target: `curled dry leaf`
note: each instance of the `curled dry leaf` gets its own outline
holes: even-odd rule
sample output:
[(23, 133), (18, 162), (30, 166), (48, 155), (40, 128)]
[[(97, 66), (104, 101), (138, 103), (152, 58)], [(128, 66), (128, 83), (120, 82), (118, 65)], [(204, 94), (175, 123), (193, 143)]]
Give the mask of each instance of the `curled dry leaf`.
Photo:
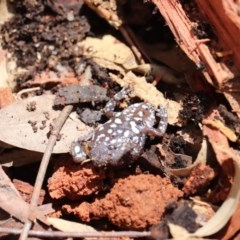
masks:
[(203, 140), (201, 148), (196, 159), (193, 164), (184, 168), (172, 169), (168, 169), (171, 173), (180, 177), (188, 176), (192, 170), (195, 166), (201, 163), (203, 163), (205, 164), (207, 160), (207, 151), (208, 147), (207, 145), (207, 141), (204, 137)]
[[(48, 141), (48, 137), (54, 120), (58, 117), (60, 111), (52, 108), (55, 96), (51, 95), (43, 95), (41, 96), (33, 97), (25, 99), (10, 105), (0, 110), (0, 117), (1, 121), (0, 126), (0, 141), (5, 142), (11, 145), (30, 150), (40, 152), (44, 152)], [(70, 146), (73, 140), (78, 138), (80, 136), (88, 133), (91, 129), (91, 128), (83, 124), (80, 120), (68, 118), (63, 127), (60, 133), (59, 138), (53, 150), (53, 153), (62, 153), (69, 152)]]
[[(239, 189), (240, 175), (240, 159), (239, 154), (234, 152), (229, 146), (226, 136), (221, 132), (219, 130), (210, 128), (208, 125), (204, 125), (203, 129), (204, 135), (207, 135), (210, 142), (216, 155), (216, 157), (220, 165), (223, 166), (224, 163), (227, 163), (232, 160), (235, 168), (235, 174), (232, 186), (227, 198), (221, 206), (213, 216), (206, 224), (191, 235), (192, 236), (203, 237), (212, 235), (216, 233), (224, 227), (227, 223), (236, 209), (237, 205), (238, 205), (240, 193)], [(208, 119), (214, 119), (218, 114), (217, 110), (213, 110), (210, 115)], [(224, 169), (227, 174), (231, 174), (231, 166), (226, 167), (226, 164), (224, 165)]]
[(192, 234), (189, 234), (192, 236), (203, 237), (212, 235), (222, 229), (227, 223), (236, 209), (238, 205), (240, 194), (239, 188), (240, 176), (240, 158), (238, 154), (234, 153), (229, 149), (224, 151), (227, 155), (233, 159), (235, 168), (235, 172), (234, 181), (228, 196), (227, 198), (221, 206), (209, 221), (202, 227)]
[[(42, 153), (31, 151), (30, 151), (23, 149), (13, 149), (15, 150), (3, 152), (5, 153), (1, 155), (1, 157), (0, 162), (2, 166), (7, 167), (20, 167), (31, 163), (38, 162), (42, 159)], [(12, 148), (10, 145), (9, 148)], [(3, 146), (1, 145), (0, 145), (1, 147)]]
[(172, 234), (174, 238), (176, 236), (175, 231), (179, 231), (177, 237), (178, 235), (178, 240), (180, 235), (182, 239), (194, 239), (194, 237), (204, 237), (212, 235), (216, 233), (224, 227), (227, 223), (238, 206), (240, 194), (239, 188), (240, 176), (240, 159), (239, 155), (235, 153), (235, 154), (230, 150), (226, 150), (225, 153), (229, 155), (233, 159), (235, 167), (235, 174), (234, 181), (228, 196), (227, 198), (221, 206), (209, 221), (202, 227), (193, 233), (189, 233), (184, 229), (183, 229), (179, 226), (174, 225), (176, 226), (169, 225)]
[[(234, 235), (235, 237), (238, 231), (239, 233), (240, 225), (240, 221), (239, 223), (240, 215), (240, 200), (237, 207), (237, 208), (232, 217), (229, 224), (219, 232), (219, 235), (217, 234), (216, 238), (219, 239), (221, 238), (223, 240), (234, 239)], [(220, 236), (222, 237), (217, 237)]]
[[(229, 149), (229, 145), (227, 137), (220, 131), (216, 128), (209, 125), (204, 124), (203, 127), (203, 134), (208, 137), (208, 139), (216, 155), (217, 160), (224, 170), (224, 171), (227, 175), (232, 176), (233, 170), (233, 166), (232, 161), (228, 154), (225, 154), (224, 150)], [(213, 120), (220, 117), (220, 116), (219, 112), (215, 109), (209, 114), (208, 118), (203, 120), (203, 122), (206, 120), (210, 120), (215, 121)]]

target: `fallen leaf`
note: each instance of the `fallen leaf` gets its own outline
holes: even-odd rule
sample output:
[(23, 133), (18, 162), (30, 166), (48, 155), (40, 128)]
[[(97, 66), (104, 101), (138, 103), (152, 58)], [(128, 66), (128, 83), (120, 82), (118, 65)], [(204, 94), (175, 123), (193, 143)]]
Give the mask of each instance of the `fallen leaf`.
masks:
[[(234, 235), (239, 231), (240, 227), (240, 220), (239, 222), (240, 216), (240, 200), (237, 207), (237, 208), (229, 222), (221, 231), (214, 236), (214, 238), (223, 240), (234, 239)], [(235, 239), (237, 239), (236, 237)]]
[[(232, 92), (225, 92), (224, 95), (228, 101), (230, 105), (232, 108), (233, 112), (237, 112), (236, 113), (240, 119), (240, 96), (239, 91), (235, 92), (234, 91)], [(240, 79), (236, 80), (236, 81), (239, 86), (239, 80)], [(235, 87), (234, 89), (236, 89)]]
[(223, 133), (230, 141), (235, 142), (236, 142), (238, 138), (232, 130), (226, 126), (221, 122), (218, 120), (204, 119), (202, 122), (203, 124), (208, 125), (212, 127), (217, 129)]
[(80, 233), (87, 232), (96, 232), (96, 230), (92, 227), (85, 224), (83, 224), (75, 222), (62, 219), (58, 218), (53, 218), (49, 217), (48, 219), (47, 217), (47, 222), (53, 226), (55, 228), (64, 232), (82, 232)]
[(9, 8), (9, 4), (7, 2), (9, 1), (5, 0), (1, 0), (0, 3), (0, 23), (2, 24), (11, 18), (14, 15), (10, 12)]
[[(39, 152), (44, 152), (48, 141), (48, 136), (50, 132), (51, 126), (60, 113), (60, 110), (56, 110), (52, 108), (55, 97), (54, 95), (41, 95), (43, 96), (32, 97), (14, 103), (0, 110), (0, 117), (1, 121), (0, 126), (0, 140), (9, 144), (17, 147)], [(87, 134), (92, 129), (85, 125), (78, 119), (72, 119), (69, 117), (60, 132), (60, 140), (56, 144), (53, 150), (53, 153), (65, 153), (69, 151), (72, 141), (83, 135)]]
[(202, 237), (203, 237), (212, 235), (216, 233), (224, 227), (230, 219), (233, 214), (237, 208), (239, 201), (240, 193), (239, 189), (240, 175), (240, 156), (235, 153), (233, 153), (230, 149), (224, 151), (229, 157), (233, 159), (235, 168), (235, 174), (233, 183), (231, 189), (227, 198), (221, 206), (213, 216), (204, 226), (200, 228), (195, 232), (189, 235), (193, 236)]
[(115, 81), (123, 87), (129, 87), (134, 91), (135, 95), (146, 102), (150, 103), (151, 104), (155, 107), (159, 106), (160, 105), (167, 106), (168, 110), (168, 123), (172, 125), (180, 125), (178, 118), (179, 112), (181, 110), (181, 106), (178, 102), (171, 100), (165, 98), (163, 94), (159, 91), (158, 91), (156, 87), (151, 84), (147, 82), (145, 77), (138, 77), (133, 73), (130, 71), (123, 77), (125, 78), (120, 78), (116, 75), (110, 73), (110, 77), (111, 77), (113, 81)]
[(208, 147), (207, 145), (207, 141), (204, 137), (201, 148), (196, 159), (193, 164), (184, 168), (178, 168), (176, 169), (168, 168), (168, 172), (169, 170), (171, 173), (180, 177), (188, 176), (192, 170), (195, 166), (201, 163), (205, 164), (207, 160), (207, 151)]
[[(231, 158), (229, 158), (229, 155), (224, 152), (227, 149), (229, 149), (229, 144), (227, 139), (225, 135), (217, 129), (207, 125), (203, 125), (203, 133), (208, 139), (213, 148), (214, 151), (216, 155), (217, 160), (224, 170), (226, 174), (230, 175), (231, 176), (233, 172), (233, 166)], [(214, 109), (209, 115), (207, 119), (212, 121), (216, 118), (220, 117), (219, 113), (218, 111)]]
[(108, 1), (104, 1), (104, 3), (100, 0), (85, 0), (84, 3), (101, 17), (103, 18), (110, 24), (117, 29), (122, 25), (122, 21), (120, 17), (117, 15), (119, 15), (117, 12), (117, 7), (118, 3), (114, 0)]
[(42, 157), (42, 153), (31, 151), (30, 151), (23, 149), (16, 148), (9, 151), (7, 151), (2, 154), (0, 158), (0, 162), (1, 166), (8, 167), (13, 167), (11, 166), (18, 167), (32, 163), (39, 161), (41, 161)]
[(114, 37), (110, 35), (104, 35), (101, 39), (99, 38), (95, 38), (89, 37), (79, 43), (79, 47), (83, 48), (83, 55), (86, 57), (91, 58), (95, 58), (95, 59), (99, 58), (122, 67), (127, 70), (130, 69), (137, 67), (137, 62), (130, 48), (126, 45)]
[(189, 232), (184, 228), (180, 226), (169, 222), (168, 225), (170, 232), (174, 240), (175, 239), (189, 239)]
[[(11, 215), (23, 222), (28, 218), (29, 206), (29, 204), (23, 200), (8, 177), (3, 170), (1, 166), (0, 167), (0, 208), (7, 212)], [(50, 211), (43, 211), (39, 208), (38, 210), (33, 212), (33, 216), (43, 217), (46, 214), (52, 212)]]
[(210, 219), (210, 220), (203, 225), (203, 226), (193, 233), (188, 233), (186, 230), (179, 226), (174, 225), (170, 223), (169, 224), (170, 231), (174, 238), (179, 239), (179, 235), (182, 239), (194, 239), (194, 237), (198, 237), (196, 238), (210, 236), (216, 233), (222, 229), (227, 223), (230, 219), (233, 214), (236, 210), (239, 202), (240, 193), (239, 189), (240, 175), (240, 158), (238, 154), (234, 153), (230, 150), (226, 150), (225, 153), (227, 154), (233, 159), (235, 167), (235, 174), (234, 181), (228, 196), (227, 198), (217, 211)]

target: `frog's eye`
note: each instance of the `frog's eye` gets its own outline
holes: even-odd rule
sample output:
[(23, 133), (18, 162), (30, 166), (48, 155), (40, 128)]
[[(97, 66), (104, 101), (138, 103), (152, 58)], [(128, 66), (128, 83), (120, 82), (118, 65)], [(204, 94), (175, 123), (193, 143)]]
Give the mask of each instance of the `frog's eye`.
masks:
[(88, 147), (89, 146), (85, 143), (73, 142), (71, 146), (70, 153), (73, 157), (74, 162), (79, 163), (85, 163), (87, 159)]

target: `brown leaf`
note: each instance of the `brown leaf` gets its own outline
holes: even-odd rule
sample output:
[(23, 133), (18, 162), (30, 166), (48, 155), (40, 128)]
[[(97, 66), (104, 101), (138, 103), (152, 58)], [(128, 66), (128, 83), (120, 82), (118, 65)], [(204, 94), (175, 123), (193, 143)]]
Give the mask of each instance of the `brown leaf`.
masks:
[[(210, 142), (216, 155), (217, 160), (227, 174), (232, 175), (233, 171), (233, 166), (231, 158), (225, 153), (225, 150), (230, 149), (229, 146), (229, 144), (226, 136), (221, 132), (217, 129), (212, 127), (212, 126), (207, 125), (203, 125), (203, 134), (208, 137), (209, 142)], [(213, 110), (209, 116), (208, 119), (214, 121), (215, 118), (220, 116), (217, 110)]]
[[(44, 152), (48, 140), (48, 136), (51, 128), (51, 125), (61, 112), (52, 108), (55, 96), (51, 95), (43, 95), (22, 100), (6, 107), (0, 111), (0, 117), (1, 121), (0, 126), (0, 140), (9, 144), (17, 147), (39, 152)], [(69, 117), (65, 123), (60, 133), (60, 140), (56, 144), (53, 150), (53, 153), (62, 153), (69, 152), (70, 146), (73, 140), (78, 138), (81, 135), (86, 134), (91, 130), (78, 119), (72, 119)]]
[[(25, 221), (28, 217), (29, 208), (29, 204), (24, 201), (21, 197), (8, 177), (3, 170), (1, 166), (0, 167), (0, 208), (7, 212), (11, 215), (22, 221)], [(39, 209), (41, 211), (37, 211), (32, 214), (40, 217), (47, 213), (44, 210), (43, 212)]]

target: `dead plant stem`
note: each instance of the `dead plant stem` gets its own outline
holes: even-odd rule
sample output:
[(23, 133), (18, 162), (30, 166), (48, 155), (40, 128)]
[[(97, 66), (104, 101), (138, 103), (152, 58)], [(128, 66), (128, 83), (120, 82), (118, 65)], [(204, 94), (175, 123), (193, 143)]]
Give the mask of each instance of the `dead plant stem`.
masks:
[[(103, 232), (71, 232), (51, 231), (42, 231), (30, 230), (29, 232), (29, 236), (32, 236), (46, 238), (57, 238), (55, 237), (64, 238), (70, 237), (75, 238), (109, 238), (113, 239), (114, 238), (127, 237), (132, 238), (149, 237), (151, 236), (151, 232), (147, 231), (131, 231)], [(21, 229), (0, 227), (0, 232), (3, 233), (19, 234), (21, 233)]]
[(52, 152), (58, 137), (59, 133), (65, 122), (71, 112), (73, 107), (70, 105), (64, 107), (58, 118), (55, 122), (44, 153), (39, 169), (35, 183), (30, 204), (28, 216), (29, 216), (28, 220), (26, 221), (23, 229), (19, 238), (19, 240), (23, 240), (27, 239), (30, 228), (31, 229), (33, 221), (34, 221), (36, 216), (33, 216), (33, 212), (35, 211), (40, 194), (47, 168)]

